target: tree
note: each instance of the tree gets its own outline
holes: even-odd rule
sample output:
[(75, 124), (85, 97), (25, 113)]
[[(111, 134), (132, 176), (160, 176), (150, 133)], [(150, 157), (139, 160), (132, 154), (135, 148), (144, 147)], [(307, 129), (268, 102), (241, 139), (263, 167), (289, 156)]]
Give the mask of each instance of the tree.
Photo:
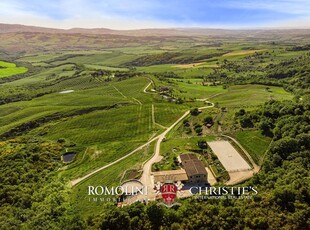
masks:
[(199, 135), (201, 135), (203, 130), (201, 125), (197, 124), (196, 124), (194, 128), (195, 132)]
[(199, 140), (197, 144), (197, 146), (201, 149), (207, 149), (208, 147), (207, 142), (206, 141), (202, 139), (203, 140)]
[(281, 206), (281, 208), (286, 209), (289, 211), (293, 211), (294, 210), (294, 206), (295, 196), (294, 191), (291, 190), (293, 189), (286, 188), (284, 189), (276, 189), (274, 192), (274, 199), (279, 206)]
[(243, 117), (241, 118), (240, 119), (240, 124), (242, 128), (253, 128), (254, 126), (253, 122), (252, 121), (249, 117)]
[(179, 97), (179, 99), (178, 97), (175, 103), (178, 104), (183, 104), (184, 102), (184, 100), (183, 99)]
[(207, 124), (213, 124), (213, 120), (212, 116), (208, 116), (204, 118), (204, 122)]
[(130, 226), (130, 218), (128, 214), (128, 213), (125, 212), (115, 208), (114, 209), (105, 214), (102, 218), (102, 223), (101, 221), (100, 229), (104, 230), (108, 229), (115, 230), (119, 230), (128, 229)]
[(262, 134), (266, 136), (271, 136), (273, 135), (271, 129), (270, 131), (270, 126), (268, 121), (265, 119), (261, 121), (259, 125), (259, 129), (262, 130)]
[(164, 214), (164, 210), (154, 202), (151, 202), (146, 208), (146, 213), (149, 219), (152, 224), (153, 229), (159, 229), (162, 223), (162, 221)]
[(63, 144), (67, 141), (63, 138), (59, 138), (57, 141), (58, 143)]
[(190, 110), (190, 114), (193, 116), (195, 116), (199, 115), (200, 112), (199, 112), (198, 108), (195, 108)]
[(295, 152), (298, 151), (301, 146), (298, 143), (296, 139), (289, 138), (285, 137), (285, 138), (278, 140), (274, 142), (271, 148), (271, 152), (274, 154), (279, 154), (279, 156), (283, 159), (287, 159), (287, 158), (290, 154)]
[(244, 109), (240, 109), (239, 111), (235, 113), (235, 116), (242, 116), (246, 114), (244, 113), (246, 113)]
[(189, 121), (190, 120), (186, 119), (183, 121), (183, 125), (186, 127), (189, 127), (190, 126)]

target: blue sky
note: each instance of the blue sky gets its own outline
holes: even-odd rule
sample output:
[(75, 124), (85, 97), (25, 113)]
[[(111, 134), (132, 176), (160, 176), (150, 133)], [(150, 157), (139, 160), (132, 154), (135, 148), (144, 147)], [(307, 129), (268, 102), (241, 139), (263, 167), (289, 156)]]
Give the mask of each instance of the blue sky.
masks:
[(100, 27), (116, 29), (158, 28), (177, 27), (200, 27), (223, 28), (241, 28), (290, 27), (299, 28), (310, 27), (310, 0), (143, 0), (54, 0), (50, 1), (32, 0), (0, 0), (0, 23), (13, 23), (42, 26), (61, 28), (84, 27), (89, 28), (96, 28)]

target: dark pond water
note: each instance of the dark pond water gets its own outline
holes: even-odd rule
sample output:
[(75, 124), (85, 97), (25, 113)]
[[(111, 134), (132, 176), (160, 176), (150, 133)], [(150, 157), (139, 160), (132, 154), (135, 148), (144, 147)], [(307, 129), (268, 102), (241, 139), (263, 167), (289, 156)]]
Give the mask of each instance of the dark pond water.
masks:
[(72, 152), (68, 152), (64, 154), (63, 155), (63, 161), (67, 163), (72, 161), (74, 158), (76, 154), (77, 153)]

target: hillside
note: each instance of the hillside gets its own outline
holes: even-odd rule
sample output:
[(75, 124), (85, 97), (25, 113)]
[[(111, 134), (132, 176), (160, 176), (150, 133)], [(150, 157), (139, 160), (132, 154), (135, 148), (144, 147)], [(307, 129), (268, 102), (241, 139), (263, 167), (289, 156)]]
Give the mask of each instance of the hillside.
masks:
[[(77, 28), (68, 30), (0, 24), (0, 229), (151, 229), (203, 229), (207, 226), (211, 229), (308, 229), (310, 213), (309, 175), (310, 169), (309, 142), (310, 45), (310, 30), (230, 30), (189, 28), (121, 31), (105, 29), (87, 29)], [(118, 186), (128, 180), (140, 180), (151, 186), (149, 192), (153, 192), (152, 173), (183, 168), (178, 158), (182, 154), (194, 154), (213, 180), (214, 189), (243, 187), (256, 188), (259, 193), (244, 198), (238, 193), (226, 194), (217, 199), (177, 195), (176, 201), (182, 205), (169, 208), (158, 205), (163, 199), (148, 200), (148, 196), (133, 204), (139, 196), (133, 196), (126, 204), (123, 195), (89, 196), (89, 186)], [(227, 144), (247, 165), (245, 178), (236, 161), (233, 170), (207, 145), (213, 141)], [(184, 193), (193, 185), (185, 179)], [(208, 181), (194, 186), (207, 187), (212, 184)]]

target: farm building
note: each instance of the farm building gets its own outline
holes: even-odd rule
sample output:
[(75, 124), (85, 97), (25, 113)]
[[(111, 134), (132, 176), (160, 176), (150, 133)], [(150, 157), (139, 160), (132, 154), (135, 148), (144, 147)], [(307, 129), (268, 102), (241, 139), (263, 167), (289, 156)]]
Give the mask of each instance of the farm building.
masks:
[(154, 172), (152, 173), (154, 178), (154, 183), (161, 182), (163, 183), (167, 177), (172, 178), (173, 178), (175, 182), (179, 181), (183, 183), (207, 183), (207, 172), (204, 165), (203, 166), (203, 162), (199, 160), (195, 154), (183, 154), (179, 156), (179, 160), (181, 163), (182, 169), (176, 170), (170, 170)]
[(199, 160), (195, 154), (183, 154), (181, 155), (180, 156), (180, 161), (182, 166), (185, 170), (189, 179), (188, 182), (191, 183), (198, 183), (207, 182), (207, 172), (204, 165), (202, 161)]
[(179, 181), (183, 183), (184, 183), (188, 181), (188, 177), (184, 169), (180, 169), (178, 170), (170, 170), (154, 172), (153, 174), (155, 183), (160, 182), (165, 182), (166, 178), (174, 178), (172, 179), (176, 182)]

